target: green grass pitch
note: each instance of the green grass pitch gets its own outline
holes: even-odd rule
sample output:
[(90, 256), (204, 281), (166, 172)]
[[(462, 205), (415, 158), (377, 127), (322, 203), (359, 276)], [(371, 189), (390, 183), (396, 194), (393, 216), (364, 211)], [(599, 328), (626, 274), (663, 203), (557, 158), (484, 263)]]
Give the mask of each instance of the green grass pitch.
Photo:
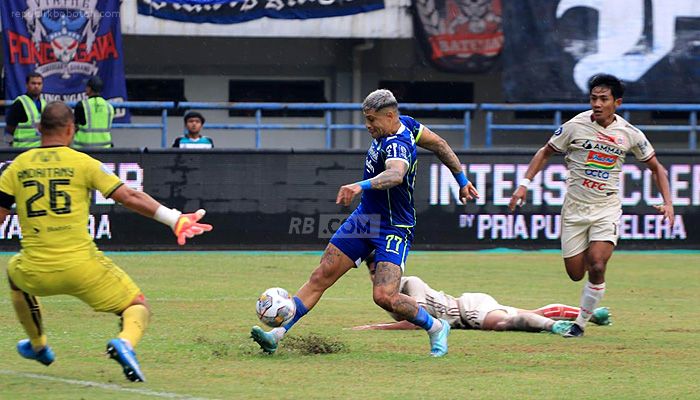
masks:
[[(154, 314), (150, 328), (136, 352), (148, 381), (142, 384), (126, 382), (117, 364), (103, 355), (106, 342), (118, 332), (118, 319), (112, 315), (95, 313), (77, 300), (64, 296), (43, 298), (45, 326), (58, 359), (49, 368), (20, 358), (15, 352), (16, 341), (24, 337), (9, 300), (8, 285), (0, 299), (0, 399), (127, 399), (174, 398), (233, 399), (242, 398), (337, 399), (425, 399), (430, 392), (435, 398), (512, 399), (612, 398), (619, 399), (697, 398), (700, 388), (696, 374), (700, 368), (700, 253), (616, 252), (608, 266), (606, 297), (602, 305), (611, 307), (614, 324), (606, 327), (590, 326), (583, 339), (567, 339), (543, 333), (452, 331), (449, 353), (444, 359), (430, 359), (427, 335), (420, 331), (350, 331), (351, 326), (390, 320), (372, 301), (370, 284), (365, 268), (351, 271), (326, 293), (317, 307), (294, 328), (274, 356), (263, 355), (249, 338), (250, 327), (258, 323), (254, 310), (256, 297), (267, 287), (280, 286), (293, 292), (305, 281), (319, 260), (319, 253), (174, 252), (170, 253), (110, 253), (111, 257), (134, 278), (150, 300)], [(435, 288), (454, 295), (469, 291), (487, 292), (504, 304), (529, 309), (555, 302), (577, 305), (582, 283), (568, 280), (559, 254), (535, 252), (496, 253), (480, 252), (413, 252), (408, 261), (407, 274), (418, 275)], [(319, 349), (308, 344), (322, 345), (328, 354), (311, 354)], [(0, 261), (5, 266), (10, 254), (2, 254)]]

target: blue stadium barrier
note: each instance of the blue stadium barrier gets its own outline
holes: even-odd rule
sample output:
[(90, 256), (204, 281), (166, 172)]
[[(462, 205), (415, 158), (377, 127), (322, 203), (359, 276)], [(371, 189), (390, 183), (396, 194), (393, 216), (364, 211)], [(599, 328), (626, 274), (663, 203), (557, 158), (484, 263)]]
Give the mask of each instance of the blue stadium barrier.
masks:
[[(499, 104), (485, 103), (480, 105), (479, 109), (486, 112), (485, 133), (485, 147), (490, 149), (493, 145), (493, 131), (533, 131), (537, 130), (554, 131), (562, 124), (562, 111), (584, 111), (591, 108), (588, 104), (566, 104), (560, 103), (524, 104)], [(632, 111), (658, 111), (689, 112), (688, 125), (635, 125), (642, 131), (688, 132), (688, 149), (697, 151), (698, 112), (700, 108), (700, 104), (623, 104), (619, 109), (625, 119), (631, 122), (630, 116)], [(534, 124), (497, 124), (493, 123), (494, 113), (500, 111), (554, 111), (553, 121), (552, 125)]]
[[(124, 102), (110, 102), (115, 108), (138, 109), (161, 109), (161, 123), (114, 123), (112, 127), (114, 129), (157, 129), (161, 131), (161, 147), (165, 148), (168, 146), (167, 139), (167, 124), (168, 110), (171, 110), (175, 108), (175, 102), (162, 102), (140, 101), (128, 101)], [(3, 105), (8, 108), (13, 101), (0, 101), (0, 106)], [(67, 102), (66, 104), (71, 107), (75, 106), (76, 102)], [(4, 128), (6, 125), (4, 121), (0, 124), (0, 128)]]
[[(354, 111), (359, 112), (361, 105), (357, 103), (238, 103), (216, 102), (163, 102), (130, 101), (118, 103), (112, 103), (116, 108), (161, 109), (161, 123), (114, 123), (113, 129), (158, 129), (161, 133), (161, 147), (168, 148), (167, 119), (169, 110), (178, 109), (204, 109), (251, 110), (255, 112), (255, 123), (207, 123), (208, 129), (240, 130), (245, 129), (255, 131), (255, 148), (261, 148), (261, 134), (263, 130), (325, 130), (325, 148), (332, 149), (332, 131), (339, 130), (365, 129), (364, 124), (348, 124), (334, 123), (333, 111)], [(562, 124), (562, 111), (583, 111), (589, 109), (589, 104), (550, 103), (532, 104), (432, 104), (402, 103), (400, 107), (404, 110), (437, 111), (463, 111), (463, 120), (458, 124), (431, 124), (431, 128), (436, 130), (459, 131), (463, 133), (463, 149), (471, 149), (471, 115), (478, 110), (486, 112), (485, 125), (485, 148), (493, 148), (493, 135), (495, 131), (554, 131)], [(688, 132), (688, 149), (697, 151), (698, 113), (700, 109), (700, 104), (624, 104), (620, 109), (624, 118), (630, 120), (630, 111), (657, 111), (688, 112), (689, 116), (687, 125), (636, 125), (644, 131)], [(319, 110), (324, 112), (323, 123), (311, 124), (289, 123), (262, 123), (263, 111), (279, 111), (282, 110)], [(506, 111), (554, 111), (552, 124), (494, 124), (494, 113)], [(0, 105), (10, 106), (11, 101), (0, 101)], [(0, 128), (6, 125), (2, 122)]]
[[(215, 109), (238, 110), (255, 110), (255, 123), (250, 124), (236, 123), (229, 124), (223, 123), (207, 123), (207, 129), (255, 129), (255, 138), (256, 148), (261, 148), (261, 130), (297, 129), (304, 130), (325, 130), (325, 148), (332, 149), (332, 130), (366, 129), (363, 124), (339, 124), (333, 123), (333, 111), (358, 111), (362, 108), (360, 103), (228, 103), (222, 102), (218, 103), (200, 102), (182, 102), (177, 105), (183, 109)], [(448, 130), (457, 130), (463, 132), (463, 148), (468, 149), (471, 145), (471, 113), (477, 109), (477, 104), (430, 104), (400, 103), (401, 110), (442, 111), (462, 111), (464, 116), (461, 124), (449, 124), (431, 125), (433, 129)], [(324, 111), (324, 123), (320, 124), (263, 124), (262, 119), (262, 111), (274, 111), (286, 110), (319, 110)]]

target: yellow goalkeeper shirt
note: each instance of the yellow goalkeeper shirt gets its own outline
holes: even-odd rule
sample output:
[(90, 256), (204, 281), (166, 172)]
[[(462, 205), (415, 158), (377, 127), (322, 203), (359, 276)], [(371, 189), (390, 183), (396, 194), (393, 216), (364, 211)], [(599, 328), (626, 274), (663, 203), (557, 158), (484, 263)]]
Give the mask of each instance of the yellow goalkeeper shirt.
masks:
[(14, 198), (22, 232), (21, 244), (23, 261), (32, 265), (38, 270), (61, 270), (88, 259), (97, 252), (97, 248), (87, 230), (91, 194), (93, 189), (99, 190), (105, 197), (109, 197), (123, 182), (99, 161), (85, 154), (64, 146), (33, 148), (17, 156), (0, 177), (0, 190), (4, 198)]

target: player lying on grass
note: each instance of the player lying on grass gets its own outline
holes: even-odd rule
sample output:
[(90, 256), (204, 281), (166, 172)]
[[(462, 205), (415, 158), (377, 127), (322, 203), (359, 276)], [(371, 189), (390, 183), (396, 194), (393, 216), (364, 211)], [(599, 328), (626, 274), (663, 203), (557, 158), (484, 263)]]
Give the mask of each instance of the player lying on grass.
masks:
[[(564, 334), (569, 328), (578, 314), (578, 308), (560, 304), (552, 304), (533, 310), (520, 309), (499, 304), (492, 296), (484, 293), (464, 293), (458, 298), (436, 291), (419, 278), (414, 276), (401, 277), (400, 292), (415, 299), (431, 316), (448, 321), (451, 327), (455, 329), (473, 329), (503, 331), (509, 330), (518, 331), (537, 332), (546, 331), (558, 334)], [(397, 322), (356, 326), (352, 330), (388, 330), (417, 329), (415, 325), (390, 313)], [(611, 323), (608, 308), (597, 308), (593, 314), (591, 322), (601, 325), (607, 325)], [(372, 280), (376, 266), (373, 252), (365, 261)]]
[(99, 250), (87, 230), (91, 192), (95, 190), (140, 214), (168, 225), (174, 232), (181, 246), (187, 239), (213, 229), (210, 225), (197, 223), (204, 215), (204, 209), (192, 214), (182, 214), (178, 211), (163, 206), (146, 193), (134, 190), (123, 184), (117, 176), (96, 159), (68, 147), (75, 133), (73, 113), (63, 102), (52, 102), (47, 105), (41, 115), (39, 126), (41, 146), (18, 155), (0, 177), (0, 220), (4, 220), (10, 213), (15, 203), (22, 233), (21, 252), (10, 259), (7, 271), (14, 310), (28, 337), (18, 342), (17, 349), (22, 357), (34, 360), (48, 366), (54, 361), (55, 355), (48, 343), (42, 320), (42, 310), (37, 296), (47, 296), (63, 294), (74, 296), (91, 306), (96, 311), (113, 313), (121, 317), (121, 332), (107, 344), (108, 355), (120, 364), (126, 377), (132, 381), (145, 381), (133, 349), (144, 335), (150, 319), (150, 308), (142, 292), (129, 276)]

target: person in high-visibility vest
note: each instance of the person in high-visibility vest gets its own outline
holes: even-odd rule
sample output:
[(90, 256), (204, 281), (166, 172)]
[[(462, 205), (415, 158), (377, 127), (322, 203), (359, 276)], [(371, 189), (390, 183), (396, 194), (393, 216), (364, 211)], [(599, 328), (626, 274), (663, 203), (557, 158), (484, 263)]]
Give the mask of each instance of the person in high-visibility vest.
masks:
[(8, 111), (6, 117), (6, 125), (5, 129), (4, 142), (12, 147), (25, 148), (40, 146), (40, 134), (36, 128), (40, 119), (40, 115), (46, 104), (45, 100), (41, 96), (43, 88), (43, 76), (36, 72), (30, 72), (26, 78), (26, 93), (17, 97)]
[(77, 103), (74, 111), (75, 119), (75, 123), (78, 129), (75, 135), (73, 145), (74, 148), (108, 148), (113, 147), (111, 129), (114, 116), (114, 107), (105, 100), (100, 94), (103, 87), (103, 81), (97, 76), (93, 76), (87, 83), (85, 91), (87, 98)]

